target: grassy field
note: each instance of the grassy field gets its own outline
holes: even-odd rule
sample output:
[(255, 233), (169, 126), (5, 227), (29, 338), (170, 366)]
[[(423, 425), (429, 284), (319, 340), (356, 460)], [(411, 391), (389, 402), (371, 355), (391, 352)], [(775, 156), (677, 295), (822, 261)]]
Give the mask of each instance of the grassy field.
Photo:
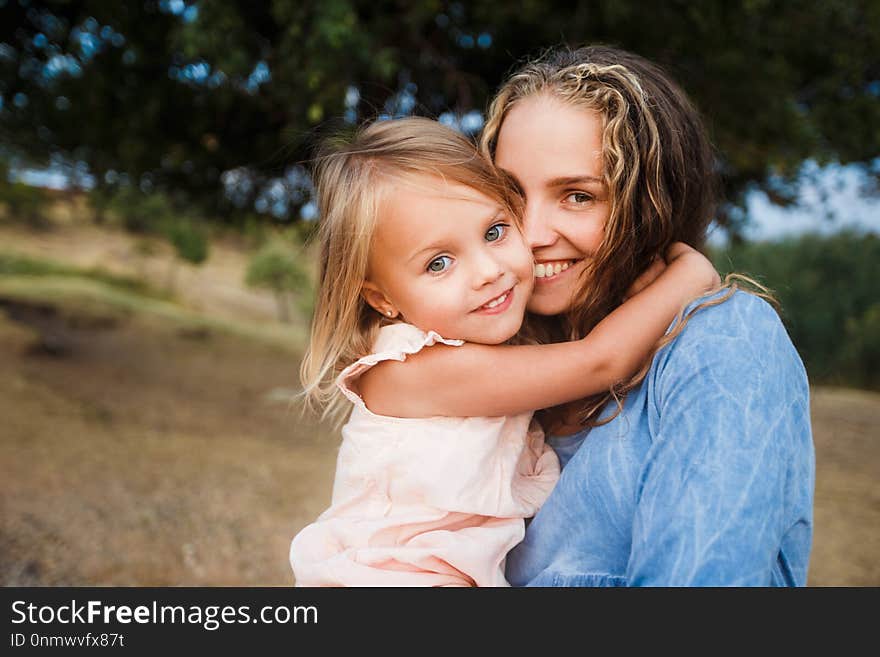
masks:
[(25, 301), (21, 293), (14, 299), (0, 283), (0, 302), (6, 311), (0, 327), (0, 414), (4, 418), (0, 448), (3, 512), (0, 522), (0, 571), (4, 585), (102, 584), (125, 585), (278, 585), (292, 582), (285, 554), (292, 534), (320, 511), (328, 495), (334, 456), (332, 440), (312, 424), (303, 421), (289, 401), (296, 376), (297, 350), (197, 323), (156, 314), (129, 314), (113, 306), (100, 307), (94, 294), (82, 305), (72, 295), (68, 304)]
[[(132, 288), (120, 278), (139, 270), (153, 283), (161, 279), (161, 262), (139, 262), (127, 252), (126, 236), (88, 228), (36, 234), (0, 227), (0, 246), (31, 257), (64, 262), (72, 271), (0, 276), (0, 471), (3, 512), (0, 521), (0, 585), (291, 585), (287, 554), (290, 537), (322, 511), (329, 499), (337, 439), (327, 429), (301, 417), (292, 399), (305, 329), (275, 323), (271, 298), (241, 287), (245, 255), (233, 248), (219, 249), (204, 270), (185, 272), (177, 299)], [(811, 585), (880, 585), (880, 395), (841, 389), (814, 389), (812, 399), (817, 471), (814, 548), (809, 581)], [(101, 265), (107, 270), (99, 276), (89, 269)]]

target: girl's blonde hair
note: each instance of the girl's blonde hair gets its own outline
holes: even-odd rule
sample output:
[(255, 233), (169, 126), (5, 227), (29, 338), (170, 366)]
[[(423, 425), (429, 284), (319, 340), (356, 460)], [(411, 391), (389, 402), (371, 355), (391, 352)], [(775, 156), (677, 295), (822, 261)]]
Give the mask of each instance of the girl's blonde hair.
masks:
[[(493, 100), (481, 139), (481, 151), (492, 159), (498, 135), (508, 111), (524, 98), (545, 94), (573, 106), (597, 112), (603, 123), (603, 174), (610, 198), (610, 212), (600, 246), (588, 263), (572, 308), (562, 317), (527, 316), (523, 330), (536, 342), (552, 342), (582, 338), (624, 300), (625, 293), (654, 257), (662, 255), (673, 242), (680, 241), (700, 249), (719, 197), (714, 155), (699, 114), (678, 85), (660, 68), (636, 54), (605, 46), (592, 46), (574, 50), (560, 47), (521, 67), (508, 78)], [(609, 399), (618, 399), (618, 413), (622, 397), (642, 380), (649, 369), (650, 359), (636, 376), (609, 393), (588, 398), (581, 404), (579, 418), (583, 425), (597, 425), (611, 420), (617, 413), (601, 420), (597, 417)], [(759, 288), (759, 295), (769, 298), (768, 292), (746, 277), (734, 275), (725, 279), (726, 295), (698, 306), (658, 344), (658, 349), (679, 334), (694, 311), (727, 299), (738, 287), (737, 280)], [(549, 412), (543, 419), (553, 422), (560, 414)]]
[(518, 224), (519, 213), (518, 198), (506, 179), (479, 153), (474, 144), (452, 129), (430, 119), (411, 117), (373, 123), (359, 130), (350, 142), (337, 140), (328, 142), (316, 158), (315, 177), (320, 221), (318, 235), (320, 244), (318, 289), (309, 345), (301, 365), (300, 373), (307, 409), (323, 409), (322, 418), (330, 417), (338, 423), (343, 421), (350, 408), (334, 382), (343, 368), (370, 352), (379, 326), (389, 321), (366, 303), (360, 293), (367, 276), (372, 239), (383, 210), (383, 199), (394, 193), (394, 187), (412, 177), (432, 176), (468, 186), (498, 202)]

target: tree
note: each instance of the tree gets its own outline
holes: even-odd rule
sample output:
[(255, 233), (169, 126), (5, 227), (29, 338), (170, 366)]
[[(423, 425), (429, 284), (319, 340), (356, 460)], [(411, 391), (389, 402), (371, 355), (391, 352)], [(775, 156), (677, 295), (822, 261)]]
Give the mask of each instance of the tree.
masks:
[(779, 242), (742, 244), (713, 254), (713, 260), (721, 273), (734, 271), (751, 275), (770, 288), (781, 304), (783, 320), (795, 345), (803, 359), (812, 381), (878, 388), (880, 379), (877, 374), (880, 366), (880, 300), (876, 278), (877, 264), (880, 260), (880, 236), (845, 231), (831, 236), (809, 234)]
[(290, 297), (297, 292), (308, 293), (309, 289), (308, 279), (294, 256), (285, 244), (271, 241), (254, 254), (250, 261), (246, 274), (246, 284), (250, 286), (266, 288), (272, 291), (276, 298), (279, 318), (281, 322), (287, 323), (291, 322), (290, 303)]
[(6, 208), (1, 216), (5, 215), (6, 220), (12, 222), (21, 222), (33, 228), (42, 229), (48, 227), (50, 223), (45, 213), (47, 202), (46, 196), (43, 191), (20, 182), (9, 182), (8, 177), (8, 169), (0, 162), (0, 208)]
[(185, 218), (169, 221), (165, 228), (165, 233), (175, 252), (175, 257), (169, 269), (168, 284), (167, 286), (169, 290), (173, 289), (175, 284), (178, 262), (182, 261), (192, 265), (200, 265), (208, 258), (209, 248), (207, 236), (197, 227), (192, 219)]
[(260, 211), (288, 217), (309, 200), (309, 189), (293, 174), (286, 202), (273, 200), (269, 191), (279, 181), (286, 165), (307, 159), (313, 139), (326, 129), (374, 114), (455, 114), (482, 109), (514, 62), (560, 41), (615, 43), (663, 64), (679, 79), (707, 118), (720, 155), (728, 202), (721, 223), (735, 223), (747, 189), (764, 189), (776, 203), (791, 203), (803, 160), (869, 163), (880, 151), (880, 28), (880, 3), (870, 0), (794, 3), (769, 0), (654, 3), (649, 10), (634, 0), (526, 0), (519, 3), (362, 0), (231, 2), (71, 0), (67, 2), (7, 2), (0, 11), (0, 137), (8, 150), (44, 162), (52, 154), (86, 162), (101, 186), (124, 174), (133, 184), (179, 192), (213, 214), (230, 218), (257, 205)]

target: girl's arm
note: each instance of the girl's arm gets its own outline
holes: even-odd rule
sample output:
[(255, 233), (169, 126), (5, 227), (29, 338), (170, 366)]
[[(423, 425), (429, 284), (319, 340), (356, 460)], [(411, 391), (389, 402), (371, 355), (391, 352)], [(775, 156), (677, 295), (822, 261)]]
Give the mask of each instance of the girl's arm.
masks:
[(676, 244), (670, 249), (668, 266), (653, 283), (617, 308), (581, 340), (548, 345), (483, 345), (468, 343), (459, 347), (436, 345), (408, 357), (406, 361), (385, 361), (365, 372), (360, 379), (360, 392), (368, 408), (375, 413), (398, 417), (467, 416), (499, 416), (517, 414), (573, 401), (607, 390), (614, 384), (631, 376), (640, 368), (681, 308), (690, 300), (716, 286), (719, 281), (718, 274), (706, 258), (686, 245)]

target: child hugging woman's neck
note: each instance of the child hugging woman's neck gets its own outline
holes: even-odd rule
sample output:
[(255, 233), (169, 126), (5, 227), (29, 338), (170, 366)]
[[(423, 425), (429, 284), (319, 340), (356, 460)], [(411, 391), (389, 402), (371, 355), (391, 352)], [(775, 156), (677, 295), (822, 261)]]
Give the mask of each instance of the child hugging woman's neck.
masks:
[(581, 340), (549, 345), (505, 345), (519, 331), (534, 282), (534, 263), (520, 231), (520, 200), (503, 176), (462, 135), (426, 118), (379, 122), (362, 130), (352, 142), (319, 155), (317, 174), (321, 242), (319, 288), (310, 344), (301, 371), (307, 401), (340, 420), (351, 411), (343, 430), (331, 507), (292, 540), (290, 561), (299, 585), (503, 585), (506, 553), (523, 538), (524, 518), (532, 516), (558, 480), (559, 464), (532, 415), (532, 411), (606, 390), (636, 371), (686, 300), (717, 285), (718, 277), (706, 259), (682, 244), (670, 249), (664, 271)]

